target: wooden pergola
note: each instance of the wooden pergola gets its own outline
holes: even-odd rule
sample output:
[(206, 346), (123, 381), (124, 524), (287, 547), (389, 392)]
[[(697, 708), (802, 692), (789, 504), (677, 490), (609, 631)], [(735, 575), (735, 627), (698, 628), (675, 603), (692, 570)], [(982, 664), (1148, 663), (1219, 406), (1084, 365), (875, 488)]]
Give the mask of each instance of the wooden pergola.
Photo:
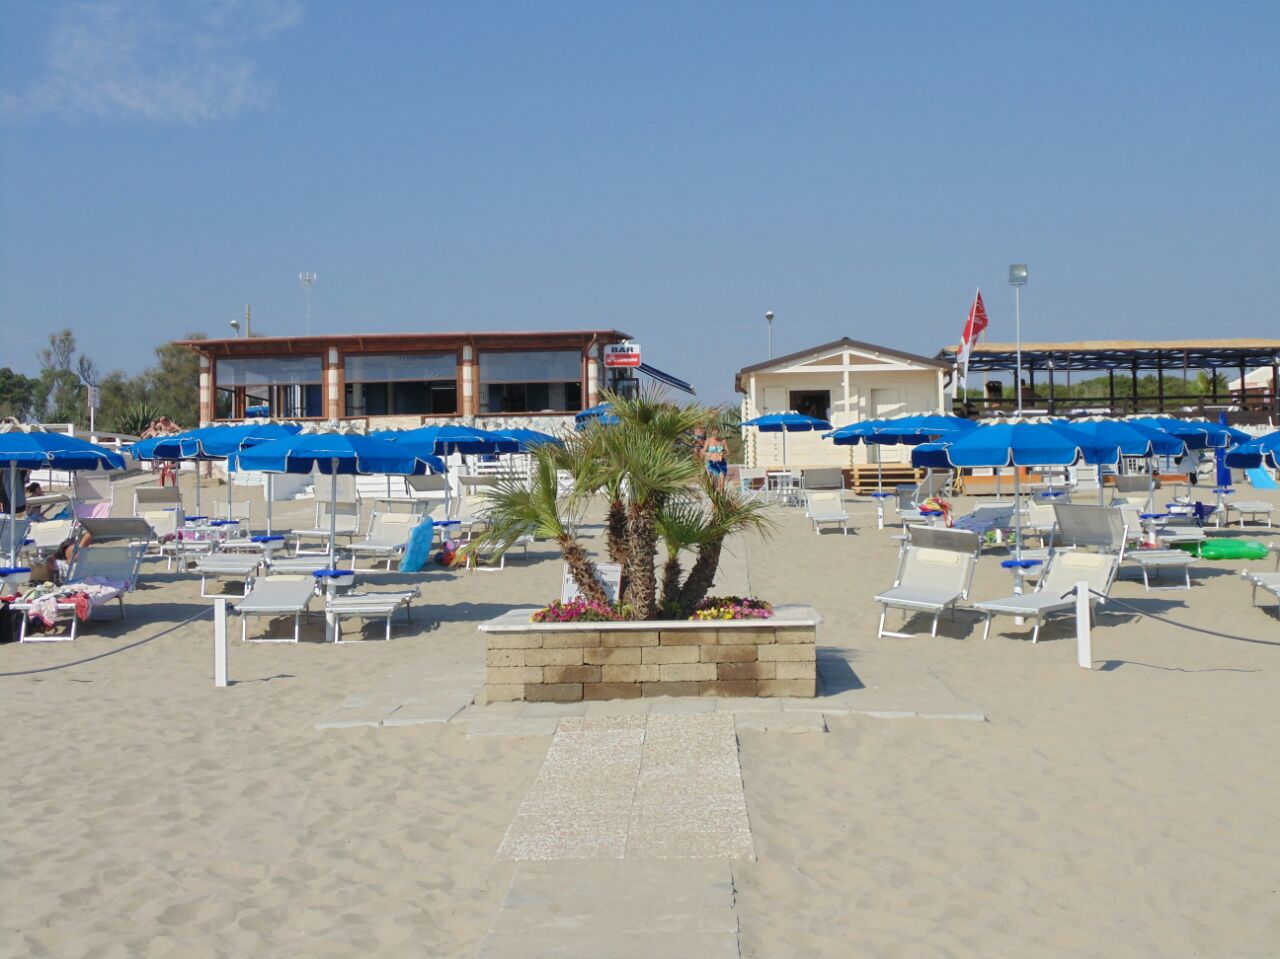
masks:
[[(1109, 413), (1191, 412), (1203, 415), (1233, 406), (1232, 418), (1238, 422), (1265, 421), (1280, 415), (1280, 339), (1153, 341), (1088, 341), (1069, 343), (1023, 343), (1021, 348), (1024, 408), (1035, 407), (1054, 415), (1076, 409)], [(968, 366), (970, 374), (997, 373), (1016, 374), (1018, 349), (1014, 343), (982, 343), (974, 347)], [(1064, 376), (1069, 384), (1072, 373), (1106, 373), (1109, 381), (1108, 395), (1088, 397), (1057, 397), (1054, 390)], [(983, 400), (966, 400), (965, 406), (978, 413), (1012, 409), (1016, 400), (1006, 395), (989, 395)], [(1208, 394), (1192, 393), (1182, 385), (1188, 376), (1203, 371), (1211, 375), (1212, 391)], [(1247, 373), (1262, 366), (1271, 368), (1270, 387), (1247, 387)], [(1154, 372), (1157, 382), (1156, 396), (1139, 395), (1138, 376)], [(1239, 376), (1241, 388), (1235, 391), (1219, 391), (1216, 374)], [(955, 362), (957, 347), (948, 347), (939, 352), (938, 358)], [(1131, 378), (1126, 389), (1116, 392), (1116, 372)]]

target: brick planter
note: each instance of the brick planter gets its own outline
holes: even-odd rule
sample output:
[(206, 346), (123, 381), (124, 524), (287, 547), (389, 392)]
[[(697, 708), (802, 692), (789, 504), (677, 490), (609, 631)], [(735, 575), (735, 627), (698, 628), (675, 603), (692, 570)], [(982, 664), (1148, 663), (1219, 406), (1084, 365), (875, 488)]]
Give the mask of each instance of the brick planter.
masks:
[(532, 609), (514, 610), (479, 627), (486, 635), (486, 701), (491, 702), (520, 700), (565, 702), (659, 696), (814, 697), (816, 689), (816, 628), (821, 620), (810, 606), (783, 606), (770, 619), (721, 622), (642, 622), (562, 624), (531, 622)]

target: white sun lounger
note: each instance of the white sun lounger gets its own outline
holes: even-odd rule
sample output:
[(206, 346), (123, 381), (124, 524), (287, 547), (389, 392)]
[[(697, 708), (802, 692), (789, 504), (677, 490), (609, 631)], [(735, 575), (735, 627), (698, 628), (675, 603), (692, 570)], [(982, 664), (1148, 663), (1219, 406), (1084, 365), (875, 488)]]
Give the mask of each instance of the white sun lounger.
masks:
[(1258, 607), (1257, 594), (1259, 589), (1272, 594), (1280, 604), (1280, 571), (1274, 572), (1256, 572), (1244, 569), (1241, 574), (1252, 586), (1252, 592), (1251, 605)]
[[(315, 595), (314, 579), (309, 575), (272, 575), (256, 580), (252, 590), (235, 607), (242, 617), (242, 641), (261, 642), (298, 642), (300, 637), (300, 622)], [(292, 615), (294, 619), (294, 631), (292, 639), (278, 639), (265, 637), (249, 640), (247, 625), (249, 615), (274, 616)]]
[(968, 595), (977, 562), (980, 537), (970, 532), (934, 528), (912, 527), (911, 541), (902, 549), (897, 576), (892, 587), (876, 596), (881, 609), (877, 636), (908, 638), (913, 634), (886, 631), (884, 626), (888, 608), (902, 609), (907, 616), (917, 612), (931, 613), (933, 617), (931, 636), (936, 636), (939, 617), (943, 611), (951, 608)]
[[(91, 544), (77, 551), (63, 580), (63, 585), (100, 581), (123, 584), (124, 589), (116, 598), (122, 619), (125, 618), (124, 594), (136, 590), (141, 561), (146, 547), (145, 543)], [(56, 607), (59, 611), (71, 612), (71, 627), (67, 636), (27, 636), (27, 614), (23, 617), (20, 630), (19, 642), (75, 640), (77, 633), (78, 618), (75, 614), (75, 603), (57, 602)], [(10, 608), (28, 614), (33, 607), (32, 603), (13, 603)]]
[[(1119, 564), (1119, 557), (1114, 554), (1068, 550), (1053, 552), (1035, 592), (975, 603), (973, 609), (986, 614), (983, 637), (988, 639), (992, 617), (996, 615), (1035, 618), (1032, 642), (1038, 642), (1038, 634), (1045, 620), (1050, 616), (1066, 613), (1074, 614), (1076, 602), (1075, 587), (1078, 582), (1087, 582), (1092, 590), (1104, 595), (1108, 594)], [(1090, 610), (1098, 600), (1097, 595), (1090, 595)]]
[(1231, 513), (1239, 514), (1239, 522), (1241, 526), (1245, 526), (1251, 521), (1263, 526), (1267, 529), (1272, 529), (1272, 516), (1274, 508), (1272, 504), (1260, 501), (1227, 501), (1226, 508), (1229, 523)]
[(386, 616), (385, 639), (390, 640), (393, 615), (401, 608), (405, 610), (407, 622), (411, 622), (411, 603), (420, 593), (415, 587), (411, 590), (363, 593), (356, 592), (330, 597), (326, 601), (326, 614), (334, 619), (334, 643), (341, 643), (341, 618), (348, 617), (365, 619)]
[(351, 553), (354, 567), (356, 558), (366, 556), (376, 559), (385, 559), (387, 571), (391, 569), (392, 560), (404, 552), (413, 529), (418, 525), (422, 517), (413, 513), (397, 513), (385, 512), (374, 515), (367, 535), (364, 540), (350, 544), (346, 549)]
[(822, 524), (838, 525), (847, 536), (849, 516), (844, 508), (842, 493), (838, 491), (806, 491), (805, 496), (805, 515), (813, 523), (815, 534), (820, 535)]
[(206, 598), (214, 598), (217, 594), (210, 594), (205, 590), (208, 578), (244, 580), (244, 595), (247, 596), (251, 590), (255, 576), (263, 562), (262, 556), (249, 553), (233, 553), (217, 552), (200, 557), (197, 561), (195, 571), (201, 575), (201, 597)]

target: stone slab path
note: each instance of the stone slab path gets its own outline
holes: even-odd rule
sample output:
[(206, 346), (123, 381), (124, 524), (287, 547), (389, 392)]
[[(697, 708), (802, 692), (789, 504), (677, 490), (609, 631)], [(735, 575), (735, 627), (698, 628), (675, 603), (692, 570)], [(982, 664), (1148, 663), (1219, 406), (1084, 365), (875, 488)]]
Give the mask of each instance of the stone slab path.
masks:
[(740, 956), (731, 864), (723, 861), (629, 861), (521, 862), (495, 922), (476, 952), (476, 959), (668, 959), (672, 957), (696, 957), (700, 959), (736, 959)]
[(496, 856), (502, 860), (692, 859), (753, 859), (754, 855), (737, 751), (736, 731), (732, 715), (710, 712), (686, 715), (571, 717), (561, 719), (541, 770), (507, 832)]

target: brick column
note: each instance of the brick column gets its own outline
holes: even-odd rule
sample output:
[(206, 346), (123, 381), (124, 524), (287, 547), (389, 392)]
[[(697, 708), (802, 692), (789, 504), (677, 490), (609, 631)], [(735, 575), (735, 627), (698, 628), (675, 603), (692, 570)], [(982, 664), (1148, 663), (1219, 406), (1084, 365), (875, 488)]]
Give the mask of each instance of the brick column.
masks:
[(213, 392), (213, 371), (210, 359), (206, 356), (200, 354), (199, 361), (199, 413), (201, 425), (205, 425), (214, 419), (216, 411)]

